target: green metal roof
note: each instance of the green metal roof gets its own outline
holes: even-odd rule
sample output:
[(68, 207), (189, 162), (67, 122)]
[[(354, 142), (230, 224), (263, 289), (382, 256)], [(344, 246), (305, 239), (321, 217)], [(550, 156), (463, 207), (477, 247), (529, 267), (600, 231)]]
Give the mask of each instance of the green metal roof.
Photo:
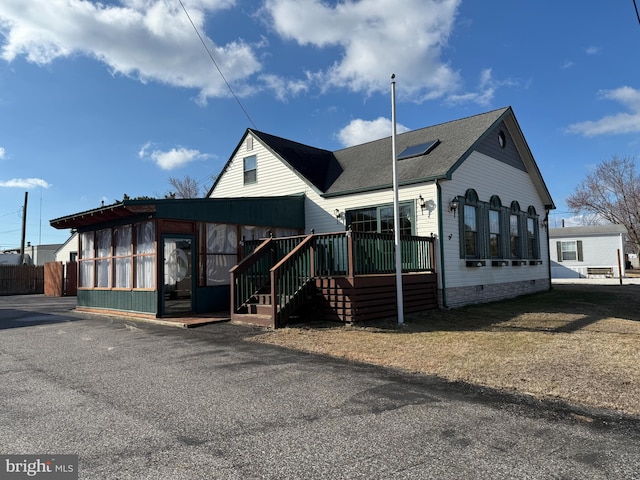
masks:
[(58, 229), (88, 229), (99, 225), (119, 223), (146, 218), (167, 219), (247, 225), (269, 226), (301, 229), (305, 228), (304, 207), (305, 196), (301, 194), (288, 196), (266, 197), (176, 199), (129, 200), (51, 220), (51, 226)]

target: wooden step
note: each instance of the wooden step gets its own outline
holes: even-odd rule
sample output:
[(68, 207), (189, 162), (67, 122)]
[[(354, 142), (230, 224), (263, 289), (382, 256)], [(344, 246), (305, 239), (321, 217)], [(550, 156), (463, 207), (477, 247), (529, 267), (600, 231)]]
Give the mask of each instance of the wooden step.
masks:
[(251, 304), (247, 304), (247, 313), (254, 315), (271, 315), (272, 310), (272, 306), (269, 304), (249, 303)]
[(252, 314), (231, 314), (231, 323), (234, 323), (248, 325), (252, 325), (264, 327), (274, 327), (274, 321), (270, 315)]

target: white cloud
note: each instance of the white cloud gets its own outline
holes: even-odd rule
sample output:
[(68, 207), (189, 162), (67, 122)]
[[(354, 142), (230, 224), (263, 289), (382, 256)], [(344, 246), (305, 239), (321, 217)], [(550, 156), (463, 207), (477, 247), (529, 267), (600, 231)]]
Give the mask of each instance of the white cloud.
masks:
[(2, 147), (0, 147), (0, 159), (4, 159), (6, 154), (6, 152), (4, 148)]
[[(359, 119), (353, 120), (338, 132), (337, 137), (340, 142), (346, 147), (360, 144), (386, 137), (391, 136), (392, 130), (392, 123), (390, 119), (384, 117), (380, 117), (371, 121)], [(397, 133), (402, 133), (410, 130), (403, 125), (396, 124), (396, 129)]]
[(264, 84), (267, 89), (273, 91), (278, 100), (285, 101), (290, 97), (295, 97), (301, 93), (308, 91), (309, 86), (305, 81), (299, 80), (288, 80), (272, 74), (265, 74), (260, 76), (260, 79)]
[(472, 92), (461, 94), (452, 94), (447, 97), (447, 102), (450, 103), (456, 104), (473, 102), (483, 106), (489, 105), (495, 93), (496, 88), (500, 83), (504, 84), (506, 82), (498, 82), (493, 79), (491, 69), (484, 69), (481, 73), (477, 92)]
[(146, 142), (141, 148), (138, 153), (138, 157), (141, 158), (143, 158), (147, 156), (148, 155), (148, 151), (151, 147), (151, 142)]
[(598, 55), (600, 52), (601, 54), (601, 47), (591, 46), (584, 51), (589, 55)]
[[(47, 64), (59, 57), (83, 54), (104, 62), (112, 72), (129, 76), (144, 81), (155, 81), (175, 86), (198, 89), (200, 102), (206, 102), (208, 97), (229, 96), (229, 90), (209, 58), (179, 2), (168, 2), (161, 0), (123, 0), (117, 5), (80, 0), (1, 0), (0, 5), (0, 35), (4, 36), (5, 41), (0, 52), (0, 57), (9, 62), (22, 55), (30, 62), (42, 65)], [(232, 41), (224, 45), (217, 45), (204, 34), (205, 15), (233, 6), (235, 0), (184, 0), (185, 7), (227, 80), (234, 85), (236, 92), (249, 93), (250, 88), (243, 82), (262, 68), (251, 46), (240, 40)]]
[(138, 158), (150, 158), (158, 166), (164, 170), (172, 170), (183, 166), (193, 161), (200, 160), (204, 160), (211, 157), (211, 155), (202, 153), (197, 150), (184, 148), (185, 147), (174, 148), (167, 151), (155, 150), (150, 151), (151, 149), (151, 143), (147, 142), (140, 150), (138, 153)]
[(599, 92), (599, 96), (603, 99), (616, 101), (625, 107), (631, 112), (624, 112), (606, 116), (598, 120), (580, 122), (570, 125), (566, 130), (570, 133), (574, 133), (589, 137), (598, 135), (611, 134), (636, 133), (640, 133), (640, 91), (627, 86), (612, 90), (606, 90)]
[(459, 75), (441, 56), (452, 30), (460, 0), (397, 0), (391, 3), (387, 0), (344, 0), (332, 6), (321, 0), (266, 0), (265, 7), (270, 23), (279, 35), (304, 46), (308, 45), (322, 48), (335, 46), (342, 51), (341, 59), (323, 71), (315, 72), (308, 76), (326, 87), (335, 86), (348, 88), (353, 91), (370, 93), (389, 91), (390, 74), (395, 73), (399, 97), (420, 101), (439, 97), (456, 90), (460, 81)]
[(17, 178), (14, 179), (3, 181), (0, 180), (0, 187), (17, 188), (24, 188), (29, 189), (39, 187), (48, 188), (52, 185), (42, 179), (36, 178), (27, 178), (25, 179)]

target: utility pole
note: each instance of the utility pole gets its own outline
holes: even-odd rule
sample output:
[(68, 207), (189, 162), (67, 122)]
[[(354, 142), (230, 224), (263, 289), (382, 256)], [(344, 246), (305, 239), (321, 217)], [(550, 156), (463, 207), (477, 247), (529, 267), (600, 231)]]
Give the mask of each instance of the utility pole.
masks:
[(20, 251), (20, 266), (24, 263), (25, 239), (26, 235), (26, 224), (27, 210), (28, 196), (28, 192), (25, 192), (24, 207), (23, 206), (22, 226), (21, 246)]

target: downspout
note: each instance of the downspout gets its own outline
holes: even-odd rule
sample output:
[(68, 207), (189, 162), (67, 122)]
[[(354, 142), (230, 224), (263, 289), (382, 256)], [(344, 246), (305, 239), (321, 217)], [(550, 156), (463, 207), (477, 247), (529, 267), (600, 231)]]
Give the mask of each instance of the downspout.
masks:
[(442, 199), (442, 194), (441, 187), (437, 179), (435, 181), (437, 189), (437, 196), (438, 206), (437, 210), (438, 214), (438, 232), (440, 247), (440, 273), (442, 293), (442, 305), (444, 309), (448, 308), (446, 296), (445, 271), (444, 252), (443, 218)]
[(545, 209), (546, 214), (543, 223), (546, 227), (545, 229), (546, 233), (547, 253), (548, 272), (549, 286), (548, 290), (552, 290), (551, 271), (551, 266), (550, 253), (551, 249), (549, 233), (549, 210)]

